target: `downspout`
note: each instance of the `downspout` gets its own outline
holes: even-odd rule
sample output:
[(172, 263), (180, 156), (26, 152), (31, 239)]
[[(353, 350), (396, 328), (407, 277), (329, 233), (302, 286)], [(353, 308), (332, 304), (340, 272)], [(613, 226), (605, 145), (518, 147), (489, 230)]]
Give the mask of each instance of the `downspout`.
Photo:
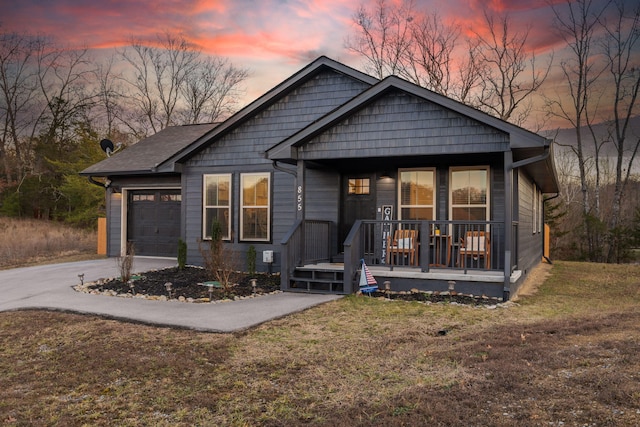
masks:
[(511, 165), (511, 169), (516, 169), (523, 166), (544, 160), (549, 157), (551, 151), (550, 149), (550, 145), (544, 145), (544, 152), (540, 155), (528, 158), (515, 162)]
[(95, 181), (93, 178), (93, 176), (88, 176), (88, 181), (93, 184), (105, 189), (108, 188), (108, 185), (104, 183), (98, 182), (100, 181)]
[[(550, 156), (551, 150), (551, 144), (547, 145), (544, 145), (542, 154), (517, 161), (510, 164), (505, 163), (505, 179), (507, 179), (507, 172), (511, 177), (513, 170), (529, 164), (545, 160)], [(508, 300), (510, 296), (511, 254), (511, 250), (505, 251), (505, 268), (504, 275), (503, 298), (504, 301)], [(505, 239), (509, 239), (513, 240), (511, 237), (511, 231), (512, 224), (505, 223), (505, 227), (508, 227), (508, 230), (505, 230)], [(509, 184), (509, 189), (505, 188), (505, 193), (513, 191)], [(513, 194), (505, 194), (505, 197), (511, 198)], [(512, 218), (512, 214), (508, 216)], [(508, 262), (509, 266), (507, 266), (507, 258)]]
[[(290, 287), (290, 280), (292, 267), (290, 264), (290, 258), (288, 245), (285, 243), (289, 241), (290, 236), (289, 235), (280, 243), (283, 247), (281, 269), (281, 290), (288, 290)], [(273, 169), (292, 175), (297, 183), (298, 176), (297, 169), (288, 169), (278, 165), (278, 160), (272, 160)], [(296, 217), (296, 224), (293, 229), (294, 231), (298, 226), (302, 227), (303, 243), (304, 241), (304, 228), (303, 219)]]
[(297, 177), (297, 171), (295, 170), (283, 168), (283, 167), (278, 165), (278, 161), (277, 160), (273, 160), (272, 162), (274, 169), (278, 170), (279, 171), (293, 175), (295, 177)]
[(504, 237), (505, 241), (503, 281), (503, 301), (508, 301), (510, 297), (510, 280), (513, 264), (512, 259), (513, 227), (513, 163), (511, 150), (504, 152), (504, 195), (505, 199), (504, 206), (504, 214), (505, 228)]

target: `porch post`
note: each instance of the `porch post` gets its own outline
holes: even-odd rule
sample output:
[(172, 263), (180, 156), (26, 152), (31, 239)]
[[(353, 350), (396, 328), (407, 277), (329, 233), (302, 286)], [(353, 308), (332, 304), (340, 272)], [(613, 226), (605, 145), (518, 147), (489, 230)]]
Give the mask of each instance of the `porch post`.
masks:
[(297, 172), (295, 197), (296, 215), (296, 219), (301, 221), (300, 228), (301, 226), (300, 239), (300, 248), (301, 252), (300, 257), (302, 264), (306, 264), (306, 229), (304, 219), (305, 221), (305, 194), (306, 190), (305, 173), (305, 161), (301, 159), (298, 159), (297, 164)]
[(513, 219), (513, 162), (512, 151), (504, 151), (504, 197), (505, 199), (504, 204), (505, 208), (504, 217), (505, 224), (504, 241), (504, 274), (503, 297), (505, 301), (509, 299), (510, 289), (510, 280), (512, 265), (511, 252), (512, 254), (513, 229), (512, 225)]
[(297, 162), (296, 189), (295, 193), (296, 219), (300, 220), (304, 220), (305, 216), (305, 160), (298, 160)]

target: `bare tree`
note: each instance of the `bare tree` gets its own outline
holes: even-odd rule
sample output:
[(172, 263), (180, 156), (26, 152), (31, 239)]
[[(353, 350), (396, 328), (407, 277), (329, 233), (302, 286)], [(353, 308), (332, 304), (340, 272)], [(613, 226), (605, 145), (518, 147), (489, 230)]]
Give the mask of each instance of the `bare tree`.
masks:
[(441, 94), (466, 102), (471, 89), (477, 83), (479, 75), (474, 46), (469, 45), (467, 63), (462, 67), (458, 67), (459, 76), (455, 72), (454, 56), (462, 32), (455, 23), (446, 25), (437, 12), (426, 14), (416, 10), (414, 0), (409, 0), (396, 4), (389, 4), (384, 0), (378, 0), (372, 12), (361, 4), (353, 18), (356, 31), (354, 35), (346, 39), (345, 44), (348, 49), (361, 55), (365, 59), (364, 70), (379, 78), (395, 75)]
[(425, 16), (411, 21), (412, 38), (414, 42), (412, 48), (407, 54), (411, 55), (405, 59), (406, 66), (401, 76), (413, 81), (422, 86), (447, 96), (451, 92), (452, 84), (453, 55), (460, 33), (460, 29), (454, 25), (449, 26), (444, 25), (439, 15), (435, 12), (431, 15)]
[(60, 149), (64, 149), (64, 145), (70, 143), (73, 127), (76, 123), (85, 119), (96, 100), (95, 91), (88, 89), (93, 83), (91, 68), (92, 62), (87, 49), (75, 49), (60, 47), (52, 45), (41, 45), (37, 52), (38, 82), (43, 100), (42, 109), (39, 116), (41, 142), (50, 145), (57, 145)]
[(545, 81), (551, 68), (551, 59), (543, 69), (536, 68), (536, 59), (534, 54), (526, 52), (529, 29), (513, 32), (508, 15), (494, 16), (485, 11), (484, 16), (488, 32), (486, 37), (479, 32), (475, 32), (478, 43), (477, 53), (479, 62), (484, 65), (483, 70), (483, 77), (480, 81), (480, 92), (477, 98), (477, 104), (485, 111), (503, 120), (510, 120), (518, 125), (522, 124), (530, 113), (530, 104), (516, 115), (517, 111), (530, 96), (536, 92)]
[[(348, 49), (357, 53), (365, 58), (364, 70), (380, 79), (390, 75), (411, 75), (411, 72), (405, 72), (406, 67), (405, 62), (413, 45), (411, 24), (414, 18), (414, 1), (410, 0), (403, 2), (398, 6), (389, 6), (385, 0), (377, 0), (374, 11), (369, 11), (363, 4), (359, 7), (353, 18), (354, 23), (358, 29), (353, 38), (347, 38), (345, 44)], [(418, 85), (419, 81), (411, 80)]]
[(133, 74), (131, 78), (124, 77), (125, 83), (129, 85), (130, 91), (125, 96), (131, 108), (133, 116), (122, 120), (137, 136), (144, 136), (150, 132), (155, 133), (172, 124), (180, 94), (180, 89), (187, 77), (194, 69), (194, 64), (198, 57), (198, 53), (187, 43), (183, 36), (174, 36), (166, 32), (163, 36), (158, 35), (157, 47), (145, 45), (141, 40), (133, 39), (130, 47), (121, 51), (120, 55), (133, 68)]
[(595, 88), (595, 84), (602, 71), (592, 59), (592, 48), (594, 44), (594, 35), (599, 18), (604, 10), (595, 11), (592, 0), (579, 0), (575, 2), (567, 1), (564, 8), (552, 6), (555, 17), (555, 27), (567, 46), (571, 55), (564, 59), (560, 64), (564, 77), (564, 82), (569, 91), (568, 97), (547, 100), (547, 107), (552, 114), (565, 120), (570, 123), (576, 134), (576, 145), (571, 147), (577, 158), (582, 196), (582, 209), (588, 245), (588, 252), (591, 259), (596, 258), (596, 241), (592, 239), (590, 215), (591, 211), (591, 203), (589, 199), (589, 192), (587, 168), (588, 157), (585, 146), (586, 142), (583, 133), (583, 127), (591, 122), (589, 111), (589, 102)]
[(239, 86), (248, 76), (248, 70), (235, 67), (225, 58), (209, 57), (199, 61), (194, 71), (188, 75), (181, 87), (181, 92), (186, 104), (183, 114), (182, 122), (193, 124), (207, 122), (214, 122), (229, 115), (234, 112), (241, 91)]
[(97, 111), (99, 111), (96, 118), (104, 123), (104, 126), (107, 136), (112, 137), (114, 133), (117, 133), (116, 124), (118, 116), (121, 115), (122, 107), (120, 103), (123, 99), (122, 94), (123, 91), (119, 84), (120, 76), (114, 72), (114, 63), (115, 59), (112, 55), (103, 63), (98, 64), (94, 71), (95, 79), (98, 89)]
[(216, 58), (204, 59), (200, 51), (186, 40), (184, 36), (167, 33), (158, 36), (155, 46), (145, 45), (142, 41), (133, 39), (130, 47), (120, 51), (120, 55), (132, 67), (133, 73), (129, 76), (123, 76), (123, 80), (130, 89), (124, 95), (131, 108), (120, 115), (122, 122), (139, 137), (156, 132), (170, 125), (193, 123), (203, 119), (208, 120), (216, 119), (231, 109), (240, 84), (248, 75), (247, 71), (233, 67), (224, 60)]
[[(9, 185), (21, 180), (24, 175), (24, 163), (29, 156), (26, 152), (28, 147), (23, 147), (24, 133), (34, 123), (32, 111), (38, 99), (37, 82), (37, 69), (35, 65), (35, 58), (40, 46), (45, 43), (43, 38), (17, 33), (0, 33), (0, 154), (5, 177)], [(16, 160), (14, 165), (11, 161), (12, 156)]]
[(365, 60), (364, 69), (379, 78), (394, 74), (434, 91), (474, 106), (502, 119), (521, 123), (528, 113), (526, 109), (520, 115), (516, 114), (539, 88), (547, 77), (551, 63), (541, 70), (536, 67), (535, 56), (526, 52), (528, 31), (511, 33), (508, 16), (502, 16), (498, 21), (489, 14), (485, 14), (489, 37), (484, 37), (478, 31), (475, 38), (464, 38), (456, 23), (445, 24), (437, 12), (417, 11), (412, 0), (390, 5), (383, 0), (378, 0), (374, 11), (370, 11), (364, 6), (360, 6), (354, 17), (355, 35), (347, 39), (345, 44), (348, 49), (361, 55)]
[[(70, 141), (70, 130), (80, 119), (84, 119), (92, 103), (92, 95), (87, 93), (88, 59), (86, 50), (76, 50), (61, 47), (41, 36), (21, 35), (14, 33), (2, 33), (0, 37), (0, 89), (2, 97), (0, 111), (2, 126), (0, 133), (2, 137), (3, 167), (8, 180), (19, 183), (30, 174), (37, 173), (35, 152), (36, 144), (60, 149)], [(15, 160), (15, 168), (8, 163), (10, 149)]]
[[(608, 73), (612, 80), (615, 93), (613, 100), (613, 115), (611, 136), (616, 149), (615, 183), (612, 212), (609, 222), (610, 229), (615, 232), (620, 224), (621, 210), (621, 201), (628, 183), (635, 158), (640, 147), (640, 139), (637, 135), (634, 140), (629, 140), (629, 130), (630, 120), (638, 113), (637, 106), (638, 95), (640, 88), (640, 64), (637, 60), (637, 50), (640, 39), (640, 5), (635, 5), (634, 10), (628, 11), (625, 6), (625, 2), (618, 0), (613, 3), (616, 10), (610, 21), (603, 18), (601, 22), (606, 32), (606, 37), (602, 44), (607, 63)], [(609, 248), (608, 261), (619, 261), (619, 244), (618, 239), (614, 238)]]

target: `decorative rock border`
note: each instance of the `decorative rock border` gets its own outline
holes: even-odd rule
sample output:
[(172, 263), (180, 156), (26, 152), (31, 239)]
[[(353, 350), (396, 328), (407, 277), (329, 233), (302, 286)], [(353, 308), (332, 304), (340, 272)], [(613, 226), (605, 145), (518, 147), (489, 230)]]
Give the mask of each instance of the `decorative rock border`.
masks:
[(142, 299), (172, 302), (197, 303), (209, 303), (213, 304), (218, 303), (224, 303), (255, 298), (266, 295), (282, 293), (281, 289), (272, 292), (256, 294), (245, 296), (237, 296), (232, 299), (211, 300), (208, 298), (185, 298), (183, 295), (176, 298), (169, 299), (166, 295), (159, 295), (133, 294), (129, 292), (125, 293), (119, 293), (113, 290), (101, 290), (92, 288), (113, 279), (106, 278), (108, 279), (100, 279), (94, 282), (82, 283), (72, 287), (75, 291), (89, 294), (134, 299)]

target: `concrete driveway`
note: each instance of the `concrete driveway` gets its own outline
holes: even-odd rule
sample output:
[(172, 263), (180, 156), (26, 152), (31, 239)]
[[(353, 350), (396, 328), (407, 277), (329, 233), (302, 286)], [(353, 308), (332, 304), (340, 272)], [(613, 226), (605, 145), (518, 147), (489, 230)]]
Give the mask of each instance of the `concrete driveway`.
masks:
[[(0, 271), (0, 312), (25, 309), (46, 309), (76, 312), (153, 325), (186, 328), (202, 331), (219, 332), (231, 332), (247, 329), (273, 319), (282, 317), (339, 298), (335, 295), (287, 293), (272, 294), (250, 299), (217, 304), (199, 303), (186, 303), (174, 301), (159, 301), (142, 299), (113, 297), (76, 292), (72, 287), (80, 282), (78, 275), (84, 274), (84, 282), (91, 282), (101, 278), (115, 277), (119, 275), (115, 259), (104, 259), (29, 267)], [(142, 272), (176, 265), (176, 260), (136, 257), (133, 270)]]

